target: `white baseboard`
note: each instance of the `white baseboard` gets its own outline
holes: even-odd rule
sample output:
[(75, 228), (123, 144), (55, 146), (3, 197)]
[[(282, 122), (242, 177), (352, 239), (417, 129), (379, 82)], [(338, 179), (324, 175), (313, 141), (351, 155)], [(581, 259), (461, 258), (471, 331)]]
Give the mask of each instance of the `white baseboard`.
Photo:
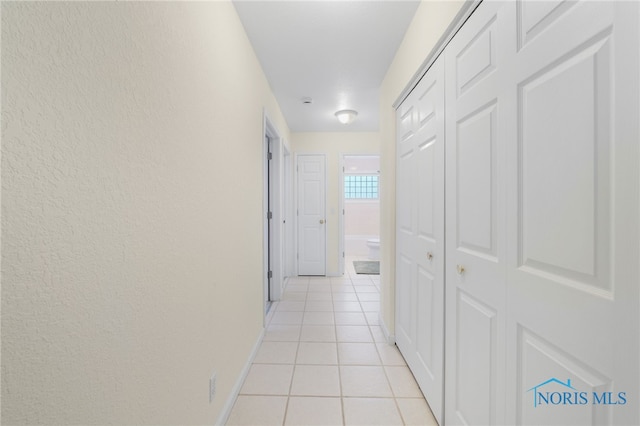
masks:
[(256, 356), (265, 335), (265, 329), (263, 328), (258, 337), (247, 360), (247, 361), (240, 374), (226, 401), (218, 418), (214, 424), (219, 426), (225, 425), (230, 415), (241, 388), (249, 372), (251, 366)]
[(379, 314), (379, 324), (387, 342), (391, 345), (395, 345), (396, 341), (395, 340), (395, 334), (391, 334), (388, 329), (383, 319), (381, 314)]

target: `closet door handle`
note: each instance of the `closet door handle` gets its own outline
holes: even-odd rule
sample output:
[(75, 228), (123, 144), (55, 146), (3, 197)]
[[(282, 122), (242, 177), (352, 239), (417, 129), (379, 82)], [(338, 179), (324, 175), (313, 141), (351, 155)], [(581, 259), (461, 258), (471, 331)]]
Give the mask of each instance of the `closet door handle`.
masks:
[(433, 258), (433, 254), (432, 252), (428, 252), (427, 254), (427, 258), (430, 262)]
[(456, 268), (457, 272), (459, 275), (463, 275), (465, 271), (465, 267), (459, 264), (458, 264)]
[(324, 224), (326, 222), (322, 219), (320, 219), (319, 223), (322, 224)]

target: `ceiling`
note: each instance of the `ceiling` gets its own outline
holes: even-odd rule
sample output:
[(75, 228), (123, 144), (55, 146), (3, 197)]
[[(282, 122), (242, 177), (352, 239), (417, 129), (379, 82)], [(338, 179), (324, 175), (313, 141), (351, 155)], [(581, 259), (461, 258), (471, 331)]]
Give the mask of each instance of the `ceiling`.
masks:
[[(377, 131), (379, 124), (379, 90), (385, 74), (421, 1), (384, 1), (376, 0), (342, 1), (251, 1), (235, 0), (234, 5), (288, 124), (291, 132), (310, 132)], [(339, 109), (355, 109), (359, 115), (353, 123), (346, 125), (339, 123), (334, 114)], [(305, 97), (313, 98), (310, 104), (302, 103)]]

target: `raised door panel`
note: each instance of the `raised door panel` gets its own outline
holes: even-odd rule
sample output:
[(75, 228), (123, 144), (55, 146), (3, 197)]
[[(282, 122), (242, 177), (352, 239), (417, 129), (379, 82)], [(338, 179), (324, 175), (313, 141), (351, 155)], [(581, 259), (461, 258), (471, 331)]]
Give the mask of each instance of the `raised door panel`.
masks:
[(550, 26), (567, 12), (579, 2), (568, 0), (546, 0), (544, 1), (518, 1), (516, 6), (517, 8), (517, 13), (516, 17), (518, 25), (518, 49), (522, 48), (534, 39), (537, 35), (542, 33)]
[(459, 120), (457, 126), (456, 156), (457, 184), (457, 215), (456, 219), (457, 229), (457, 247), (461, 250), (483, 257), (495, 262), (497, 257), (497, 164), (496, 160), (497, 116), (497, 106), (495, 98), (491, 103)]
[(483, 424), (487, 425), (496, 423), (496, 411), (497, 371), (498, 367), (496, 355), (497, 339), (497, 314), (495, 310), (459, 290), (456, 302), (456, 320), (459, 330), (456, 336), (456, 342), (458, 350), (455, 357), (455, 363), (457, 372), (455, 385), (456, 395), (453, 408), (454, 418), (447, 418), (448, 423), (475, 424)]
[(609, 222), (610, 160), (611, 121), (609, 102), (612, 86), (609, 72), (611, 36), (603, 34), (602, 39), (593, 41), (591, 45), (565, 60), (543, 70), (521, 83), (518, 94), (521, 119), (519, 124), (521, 161), (519, 181), (522, 201), (520, 223), (522, 235), (519, 248), (521, 265), (530, 268), (531, 272), (554, 274), (562, 278), (608, 290), (610, 283), (607, 232)]
[(396, 266), (397, 278), (396, 280), (397, 284), (396, 335), (397, 343), (401, 350), (412, 352), (415, 347), (415, 319), (413, 306), (415, 302), (415, 289), (414, 262), (404, 254), (399, 253)]
[(435, 175), (437, 141), (436, 135), (432, 135), (424, 141), (418, 146), (417, 157), (418, 166), (416, 187), (418, 197), (417, 202), (417, 237), (425, 241), (427, 244), (435, 242), (435, 232), (437, 232), (435, 220), (436, 216), (435, 207), (433, 201), (437, 190), (436, 185), (440, 183)]
[[(516, 142), (509, 149), (509, 233), (507, 350), (508, 422), (523, 424), (638, 424), (638, 408), (618, 395), (639, 393), (638, 242), (638, 198), (622, 194), (638, 193), (638, 62), (639, 50), (637, 2), (559, 2), (533, 6), (528, 2), (509, 5), (522, 44), (507, 62), (507, 82), (516, 108), (509, 112), (509, 135)], [(557, 399), (565, 391), (570, 397)]]
[[(581, 362), (561, 349), (527, 329), (519, 327), (518, 332), (519, 366), (522, 382), (530, 384), (519, 401), (517, 424), (539, 425), (558, 424), (558, 417), (562, 417), (562, 425), (596, 425), (607, 424), (612, 413), (613, 405), (604, 404), (592, 405), (594, 395), (605, 395), (613, 390), (611, 380)], [(550, 403), (557, 409), (552, 410), (546, 409)], [(568, 410), (561, 410), (564, 404), (571, 406)]]
[(493, 15), (488, 21), (483, 21), (483, 27), (479, 29), (473, 28), (471, 37), (465, 36), (465, 45), (457, 49), (454, 60), (455, 72), (455, 76), (456, 98), (461, 96), (495, 70), (497, 66), (496, 48), (497, 38), (497, 32), (496, 27), (497, 15)]
[(415, 148), (414, 145), (415, 128), (414, 121), (415, 109), (411, 102), (411, 97), (408, 103), (401, 105), (397, 113), (397, 121), (398, 133), (397, 140), (396, 181), (397, 195), (396, 214), (397, 228), (404, 236), (413, 234), (413, 198), (410, 189), (413, 183), (413, 162)]
[(416, 303), (419, 307), (416, 314), (416, 350), (421, 367), (421, 371), (416, 375), (426, 374), (427, 376), (422, 380), (434, 380), (435, 377), (442, 374), (438, 370), (442, 368), (438, 363), (442, 358), (437, 352), (442, 350), (442, 342), (437, 339), (442, 334), (437, 331), (442, 327), (441, 321), (437, 315), (442, 311), (436, 304), (438, 304), (436, 284), (432, 274), (418, 266), (417, 281)]
[(414, 149), (399, 151), (397, 163), (397, 211), (396, 217), (398, 230), (404, 236), (409, 236), (413, 235), (413, 221), (414, 215), (413, 208), (414, 200), (412, 192), (408, 189), (413, 187), (413, 173)]

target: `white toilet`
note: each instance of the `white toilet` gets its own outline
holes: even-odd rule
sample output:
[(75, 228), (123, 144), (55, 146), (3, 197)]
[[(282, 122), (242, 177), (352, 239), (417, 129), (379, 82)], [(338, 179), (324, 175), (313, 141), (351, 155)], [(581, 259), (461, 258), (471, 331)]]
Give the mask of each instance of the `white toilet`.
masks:
[(379, 260), (380, 258), (380, 242), (379, 238), (373, 238), (367, 240), (367, 245), (369, 249), (369, 256), (368, 254), (369, 259), (374, 260)]

